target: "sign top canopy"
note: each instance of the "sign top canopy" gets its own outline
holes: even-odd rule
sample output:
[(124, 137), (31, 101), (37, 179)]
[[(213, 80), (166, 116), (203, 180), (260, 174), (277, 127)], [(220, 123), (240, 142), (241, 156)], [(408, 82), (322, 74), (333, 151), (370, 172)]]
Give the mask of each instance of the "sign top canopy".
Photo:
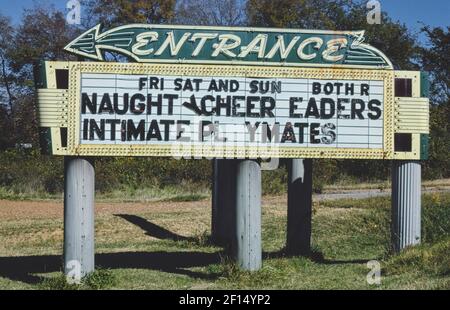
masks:
[[(44, 150), (51, 154), (69, 156), (155, 156), (237, 158), (340, 158), (365, 159), (425, 159), (427, 152), (429, 125), (429, 104), (426, 95), (426, 76), (416, 71), (398, 71), (381, 51), (364, 42), (364, 31), (335, 31), (257, 28), (205, 27), (164, 25), (130, 24), (103, 31), (100, 24), (85, 32), (66, 46), (65, 50), (82, 57), (98, 61), (42, 62), (37, 69), (40, 136)], [(130, 58), (130, 62), (103, 62), (108, 52)]]
[(116, 52), (138, 62), (192, 63), (264, 65), (315, 67), (355, 68), (376, 69), (393, 69), (392, 64), (384, 54), (373, 46), (364, 43), (364, 31), (333, 31), (263, 28), (251, 28), (159, 25), (139, 24), (132, 24), (118, 27), (102, 32), (100, 24), (85, 32), (66, 46), (65, 50), (77, 55), (100, 61), (104, 60), (103, 52)]

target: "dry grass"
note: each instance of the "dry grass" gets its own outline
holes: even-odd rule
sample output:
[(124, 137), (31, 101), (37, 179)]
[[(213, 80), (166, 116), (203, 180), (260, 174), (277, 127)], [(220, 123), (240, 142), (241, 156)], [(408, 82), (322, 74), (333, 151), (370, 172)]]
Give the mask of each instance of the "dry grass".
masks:
[[(253, 288), (308, 289), (318, 288), (325, 289), (369, 289), (373, 288), (428, 289), (448, 286), (449, 276), (423, 274), (413, 266), (401, 269), (400, 273), (385, 275), (381, 287), (369, 286), (365, 281), (368, 270), (365, 264), (368, 260), (375, 259), (382, 261), (386, 257), (389, 240), (389, 199), (384, 197), (362, 200), (344, 200), (315, 202), (313, 216), (313, 245), (319, 256), (313, 259), (280, 256), (286, 237), (286, 208), (284, 196), (264, 197), (263, 204), (263, 248), (266, 253), (272, 253), (264, 261), (263, 269), (253, 274), (239, 271), (233, 263), (221, 256), (222, 249), (208, 244), (210, 224), (210, 200), (190, 202), (108, 203), (102, 202), (96, 204), (96, 252), (115, 280), (112, 288), (141, 289), (249, 289)], [(63, 243), (63, 203), (56, 201), (0, 201), (0, 288), (39, 288), (39, 281), (50, 278), (46, 283), (52, 287), (58, 285)], [(450, 194), (435, 193), (425, 197), (426, 204), (446, 204), (450, 199)], [(387, 260), (386, 264), (392, 269), (397, 260)], [(16, 276), (9, 268), (21, 268)], [(35, 282), (30, 280), (30, 275), (42, 280)], [(42, 255), (43, 259), (34, 261), (33, 257)]]

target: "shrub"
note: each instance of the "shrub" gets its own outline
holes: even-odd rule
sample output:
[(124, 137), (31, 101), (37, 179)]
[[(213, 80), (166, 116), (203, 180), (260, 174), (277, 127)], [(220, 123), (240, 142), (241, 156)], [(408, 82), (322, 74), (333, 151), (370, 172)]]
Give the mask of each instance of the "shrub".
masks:
[(287, 192), (287, 171), (285, 167), (281, 166), (276, 170), (262, 171), (262, 193), (265, 195), (273, 195), (282, 194)]
[(422, 214), (422, 241), (424, 242), (431, 243), (450, 237), (450, 195), (448, 194), (433, 193), (433, 194), (424, 196)]

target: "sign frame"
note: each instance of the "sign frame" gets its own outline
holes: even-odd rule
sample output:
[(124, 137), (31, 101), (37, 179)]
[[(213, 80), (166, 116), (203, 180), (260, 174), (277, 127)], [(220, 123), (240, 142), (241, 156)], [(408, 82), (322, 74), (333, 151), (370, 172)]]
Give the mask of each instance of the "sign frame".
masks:
[[(290, 158), (337, 158), (360, 159), (394, 159), (394, 116), (395, 102), (393, 85), (395, 74), (393, 70), (376, 70), (325, 68), (279, 67), (234, 66), (216, 65), (173, 64), (93, 62), (45, 62), (47, 88), (58, 94), (63, 109), (59, 115), (59, 123), (55, 120), (54, 124), (58, 123), (60, 127), (67, 128), (67, 143), (57, 143), (53, 146), (52, 153), (58, 155), (91, 156), (177, 156), (174, 152), (174, 148), (170, 145), (122, 145), (106, 144), (96, 145), (80, 144), (79, 138), (80, 126), (80, 115), (81, 73), (138, 74), (206, 76), (240, 77), (249, 76), (253, 78), (303, 78), (326, 79), (371, 80), (384, 80), (383, 139), (383, 149), (312, 147), (294, 147), (273, 146), (263, 147), (215, 146), (193, 147), (189, 149), (183, 148), (178, 156), (214, 158), (267, 158), (271, 157)], [(68, 70), (68, 89), (57, 89), (56, 70)], [(39, 89), (38, 92), (41, 114), (45, 113), (45, 100), (49, 98), (48, 90)]]

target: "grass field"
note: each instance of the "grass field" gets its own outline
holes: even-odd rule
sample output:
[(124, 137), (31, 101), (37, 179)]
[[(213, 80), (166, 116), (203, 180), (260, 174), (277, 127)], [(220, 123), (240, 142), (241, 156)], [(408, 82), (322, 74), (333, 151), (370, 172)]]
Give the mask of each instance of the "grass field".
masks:
[[(265, 197), (263, 201), (263, 244), (264, 258), (262, 270), (252, 273), (239, 271), (230, 259), (223, 253), (223, 249), (209, 244), (210, 203), (208, 199), (184, 202), (172, 201), (148, 202), (101, 202), (96, 204), (96, 264), (99, 270), (79, 287), (66, 285), (61, 274), (63, 235), (63, 206), (60, 200), (38, 201), (0, 200), (0, 289), (58, 289), (62, 288), (87, 289), (286, 289), (450, 289), (450, 193), (434, 193), (423, 196), (423, 245), (406, 250), (400, 255), (391, 255), (389, 248), (389, 233), (390, 203), (388, 198), (382, 197), (359, 200), (340, 200), (315, 202), (313, 209), (313, 241), (314, 253), (309, 257), (286, 257), (283, 252), (286, 227), (286, 209), (285, 196)], [(367, 262), (375, 259), (381, 263), (382, 271), (381, 285), (369, 285), (365, 279), (369, 270)]]

